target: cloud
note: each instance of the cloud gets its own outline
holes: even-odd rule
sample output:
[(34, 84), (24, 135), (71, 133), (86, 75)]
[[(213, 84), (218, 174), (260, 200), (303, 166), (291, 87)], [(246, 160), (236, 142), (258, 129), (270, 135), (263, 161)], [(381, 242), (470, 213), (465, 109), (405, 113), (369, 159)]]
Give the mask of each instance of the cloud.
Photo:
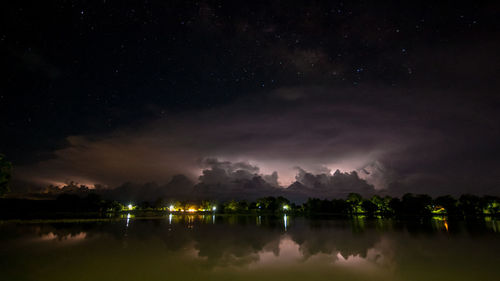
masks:
[[(120, 129), (106, 135), (94, 136), (90, 135), (68, 136), (66, 146), (54, 152), (53, 158), (33, 165), (18, 168), (19, 175), (41, 182), (50, 183), (74, 180), (83, 183), (99, 183), (115, 186), (124, 182), (167, 182), (173, 175), (182, 173), (195, 180), (206, 163), (200, 163), (199, 159), (215, 157), (235, 162), (250, 161), (264, 167), (262, 173), (270, 175), (277, 170), (282, 185), (291, 184), (296, 173), (291, 169), (298, 165), (309, 169), (322, 165), (347, 171), (354, 170), (372, 160), (380, 154), (397, 148), (404, 139), (404, 127), (396, 135), (383, 123), (393, 118), (386, 112), (372, 112), (372, 108), (365, 106), (354, 106), (340, 102), (334, 105), (329, 105), (316, 101), (300, 104), (266, 100), (267, 106), (261, 106), (262, 100), (242, 100), (236, 104), (214, 110), (179, 114), (145, 123), (142, 127)], [(314, 96), (326, 91), (312, 88), (299, 90)], [(256, 172), (248, 167), (240, 171)], [(223, 168), (223, 162), (213, 169)]]
[(56, 196), (63, 193), (73, 193), (85, 196), (90, 192), (97, 192), (105, 198), (128, 202), (154, 201), (159, 198), (174, 200), (202, 200), (211, 199), (224, 201), (233, 199), (242, 200), (254, 200), (261, 197), (272, 196), (284, 196), (298, 202), (305, 201), (308, 197), (327, 198), (345, 198), (348, 193), (356, 192), (366, 196), (370, 196), (375, 193), (375, 189), (365, 181), (359, 178), (356, 171), (343, 173), (338, 170), (332, 174), (328, 173), (313, 174), (297, 167), (296, 182), (287, 187), (278, 186), (278, 173), (266, 174), (260, 173), (260, 168), (248, 162), (236, 162), (224, 161), (213, 158), (208, 158), (201, 161), (204, 168), (196, 183), (182, 174), (175, 175), (165, 184), (159, 184), (155, 182), (139, 183), (127, 182), (115, 187), (97, 186), (87, 186), (72, 182), (61, 187), (50, 186), (36, 191), (50, 197)]
[(131, 202), (152, 201), (159, 198), (181, 200), (193, 199), (193, 188), (194, 182), (185, 176), (183, 175), (174, 175), (168, 183), (162, 185), (152, 182), (143, 184), (131, 183), (125, 183), (115, 188), (111, 188), (100, 190), (96, 191), (104, 196), (104, 197), (125, 202)]
[(295, 194), (299, 194), (310, 197), (331, 198), (346, 198), (349, 193), (359, 193), (366, 197), (373, 195), (375, 192), (374, 186), (369, 184), (364, 180), (359, 177), (356, 171), (344, 172), (337, 170), (332, 174), (329, 171), (325, 173), (315, 174), (310, 173), (299, 167), (297, 168), (298, 172), (296, 178), (296, 182), (300, 184), (293, 184), (288, 192)]
[[(199, 179), (199, 183), (194, 187), (194, 191), (197, 197), (204, 198), (231, 199), (243, 199), (252, 200), (264, 196), (276, 195), (283, 190), (276, 185), (278, 176), (276, 172), (270, 175), (259, 174), (260, 169), (256, 166), (252, 165), (247, 162), (238, 162), (232, 163), (228, 161), (221, 161), (211, 158), (203, 161), (208, 168), (204, 169)], [(267, 183), (266, 179), (270, 180)]]
[[(242, 188), (267, 190), (279, 186), (286, 187), (294, 182), (298, 166), (309, 172), (301, 176), (301, 184), (312, 190), (322, 190), (313, 186), (334, 187), (332, 181), (342, 181), (353, 190), (368, 191), (362, 181), (380, 191), (389, 188), (388, 192), (417, 191), (430, 179), (439, 179), (440, 184), (435, 180), (429, 181), (442, 193), (475, 192), (499, 192), (493, 186), (500, 181), (497, 177), (482, 178), (472, 177), (486, 168), (492, 171), (500, 170), (494, 155), (497, 131), (491, 130), (493, 110), (478, 107), (479, 116), (472, 116), (468, 108), (480, 105), (472, 103), (464, 104), (451, 97), (446, 106), (432, 102), (433, 93), (423, 93), (420, 100), (409, 103), (403, 90), (372, 87), (350, 90), (316, 86), (310, 87), (282, 88), (280, 92), (301, 93), (299, 99), (276, 99), (274, 95), (248, 98), (211, 110), (167, 114), (168, 117), (145, 122), (139, 127), (118, 129), (108, 134), (96, 136), (90, 135), (68, 136), (66, 146), (54, 151), (53, 158), (33, 165), (17, 167), (15, 177), (47, 185), (72, 180), (89, 185), (97, 183), (115, 187), (126, 182), (145, 183), (150, 182), (167, 183), (174, 175), (183, 174), (194, 183), (200, 182), (199, 189), (207, 193), (213, 192), (234, 194)], [(328, 175), (324, 168), (340, 172), (338, 177)], [(463, 128), (461, 121), (467, 121), (471, 125)], [(479, 181), (482, 187), (473, 187)], [(356, 170), (356, 177), (350, 174)]]

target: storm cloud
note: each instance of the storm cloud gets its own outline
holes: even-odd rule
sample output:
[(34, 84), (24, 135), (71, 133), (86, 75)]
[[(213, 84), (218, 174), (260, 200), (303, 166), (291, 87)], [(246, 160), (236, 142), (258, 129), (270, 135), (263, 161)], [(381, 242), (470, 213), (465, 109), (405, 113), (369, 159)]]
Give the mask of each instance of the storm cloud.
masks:
[[(456, 193), (472, 191), (493, 192), (494, 177), (482, 180), (482, 190), (472, 186), (474, 180), (457, 182), (459, 178), (478, 172), (479, 167), (473, 164), (475, 159), (481, 157), (481, 164), (492, 172), (499, 169), (491, 155), (477, 154), (494, 148), (493, 137), (497, 132), (489, 132), (484, 128), (492, 125), (493, 112), (483, 109), (480, 116), (470, 119), (470, 112), (464, 110), (464, 104), (448, 107), (433, 103), (431, 97), (423, 96), (418, 103), (407, 103), (402, 90), (388, 89), (359, 89), (350, 91), (322, 87), (279, 89), (279, 95), (261, 95), (253, 99), (244, 99), (220, 109), (169, 115), (137, 127), (118, 130), (104, 136), (73, 136), (67, 138), (67, 146), (54, 152), (54, 158), (17, 169), (17, 176), (47, 184), (63, 183), (71, 180), (89, 185), (98, 184), (114, 187), (126, 182), (168, 182), (175, 174), (183, 174), (193, 182), (199, 182), (198, 189), (222, 192), (216, 185), (222, 186), (229, 192), (235, 184), (254, 181), (252, 191), (271, 194), (271, 187), (287, 187), (300, 177), (306, 187), (328, 186), (325, 170), (353, 173), (375, 189), (397, 194), (405, 192)], [(475, 126), (459, 129), (461, 120), (474, 122)], [(316, 175), (316, 183), (310, 184), (305, 169)], [(362, 99), (371, 90), (377, 99)], [(349, 183), (354, 192), (364, 186)], [(289, 91), (295, 99), (281, 97)], [(468, 153), (468, 158), (461, 161), (456, 158)], [(361, 99), (354, 103), (350, 101), (357, 98)], [(475, 138), (480, 133), (484, 138)]]

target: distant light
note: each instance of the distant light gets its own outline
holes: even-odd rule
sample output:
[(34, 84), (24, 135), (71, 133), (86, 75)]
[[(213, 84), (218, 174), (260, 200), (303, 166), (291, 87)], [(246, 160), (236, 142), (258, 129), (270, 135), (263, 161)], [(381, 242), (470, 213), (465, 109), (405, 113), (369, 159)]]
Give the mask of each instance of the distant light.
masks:
[(283, 208), (283, 210), (288, 210), (289, 208), (289, 206), (288, 205), (284, 205)]
[(173, 205), (170, 205), (169, 208), (170, 211), (174, 211), (175, 210)]
[(192, 208), (191, 208), (186, 211), (190, 212), (196, 212), (196, 209)]
[(212, 209), (214, 211), (216, 211), (217, 207), (216, 209), (216, 206), (213, 206)]
[(132, 210), (133, 209), (133, 205), (129, 204), (128, 207), (129, 210)]

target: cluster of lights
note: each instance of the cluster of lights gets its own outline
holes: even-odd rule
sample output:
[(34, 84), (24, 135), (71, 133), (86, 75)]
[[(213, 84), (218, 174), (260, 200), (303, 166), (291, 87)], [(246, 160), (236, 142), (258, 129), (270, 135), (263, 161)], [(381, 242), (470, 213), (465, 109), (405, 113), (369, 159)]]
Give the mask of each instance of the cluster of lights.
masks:
[[(192, 213), (197, 212), (206, 212), (211, 210), (211, 211), (215, 212), (217, 209), (217, 207), (215, 206), (210, 207), (212, 208), (206, 209), (200, 209), (195, 206), (190, 206), (189, 208), (185, 209), (179, 208), (175, 208), (175, 206), (174, 205), (170, 205), (168, 208), (168, 211), (173, 212), (178, 212), (176, 211), (183, 212), (188, 212)], [(124, 207), (124, 209), (130, 211), (134, 210), (136, 206), (130, 203)]]
[[(199, 212), (197, 211), (203, 212), (210, 211), (210, 209), (197, 209), (195, 206), (192, 206), (187, 209), (183, 209), (179, 208), (177, 209), (173, 206), (175, 205), (170, 205), (168, 208), (169, 211), (172, 212), (178, 212), (176, 211), (185, 212), (191, 212), (189, 213)], [(217, 209), (216, 205), (215, 207), (214, 205), (211, 209), (214, 213)]]

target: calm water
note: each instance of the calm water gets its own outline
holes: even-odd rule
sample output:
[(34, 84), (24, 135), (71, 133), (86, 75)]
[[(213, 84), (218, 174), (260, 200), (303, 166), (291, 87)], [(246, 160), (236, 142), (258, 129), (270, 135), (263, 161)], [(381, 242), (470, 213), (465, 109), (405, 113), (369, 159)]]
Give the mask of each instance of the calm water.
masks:
[(471, 224), (434, 220), (424, 223), (399, 223), (389, 220), (363, 220), (313, 219), (284, 217), (222, 216), (174, 216), (148, 219), (131, 217), (113, 221), (25, 223), (0, 222), (0, 280), (219, 280), (460, 280), (500, 280), (500, 223), (496, 221), (482, 221)]

